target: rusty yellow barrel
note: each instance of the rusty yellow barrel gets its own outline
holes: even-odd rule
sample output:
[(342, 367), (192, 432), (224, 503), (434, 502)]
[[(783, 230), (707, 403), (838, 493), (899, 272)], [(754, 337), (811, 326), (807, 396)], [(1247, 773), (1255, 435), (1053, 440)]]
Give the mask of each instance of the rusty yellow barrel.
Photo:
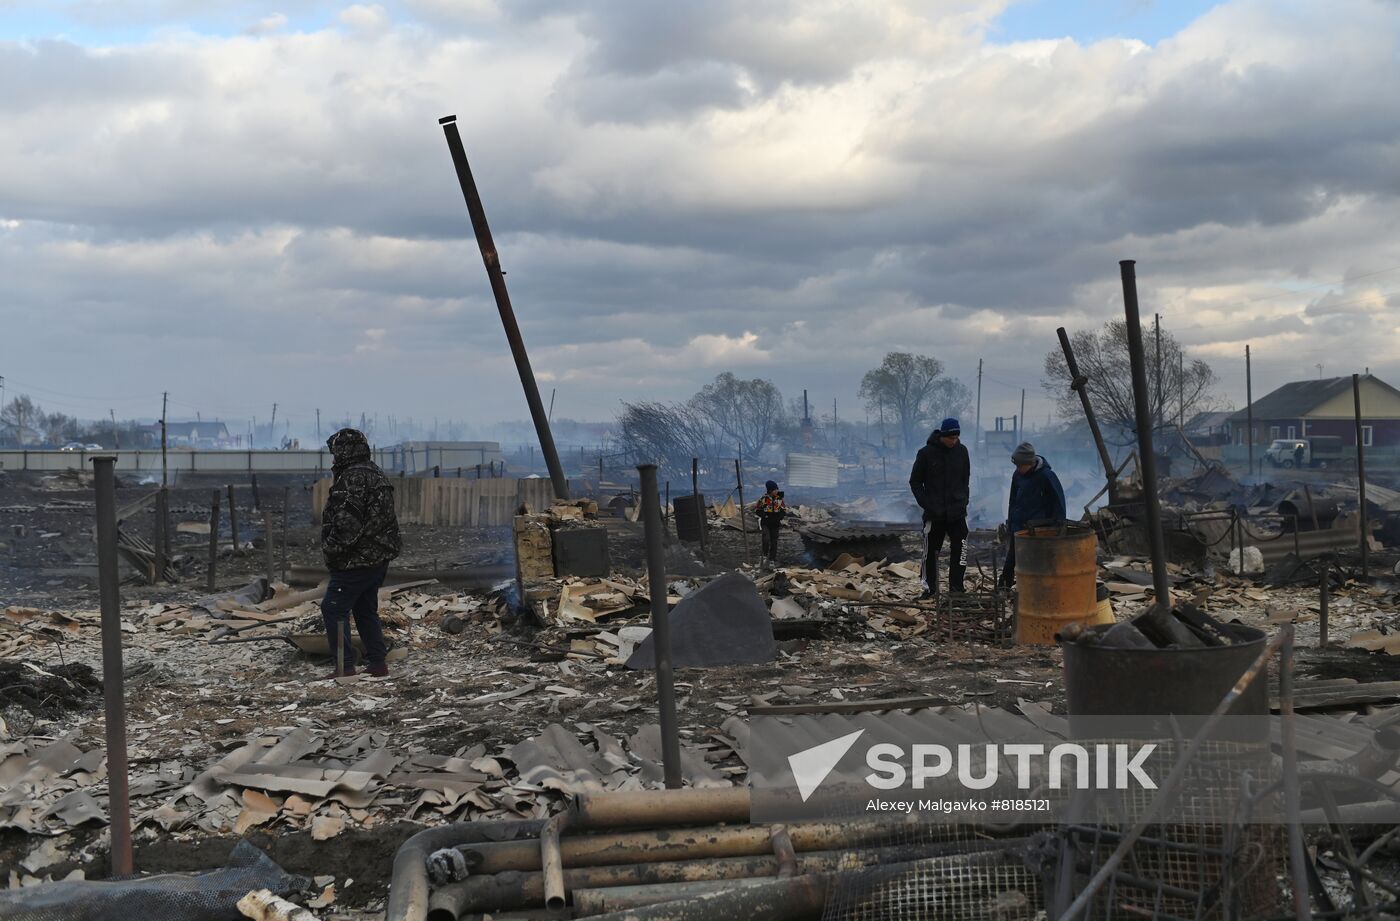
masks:
[[(1062, 531), (1059, 527), (1043, 527), (1018, 532), (1015, 536), (1015, 574), (1018, 591), (1017, 598), (1016, 639), (1019, 644), (1054, 645), (1054, 635), (1072, 622), (1087, 625), (1105, 621), (1096, 596), (1097, 542), (1095, 534), (1089, 528), (1069, 526)], [(1113, 621), (1110, 610), (1108, 622)]]

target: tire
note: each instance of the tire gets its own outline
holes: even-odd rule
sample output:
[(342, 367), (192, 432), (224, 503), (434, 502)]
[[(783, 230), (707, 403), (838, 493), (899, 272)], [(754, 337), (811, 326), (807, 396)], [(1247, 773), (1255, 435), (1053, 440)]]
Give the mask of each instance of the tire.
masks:
[(1294, 463), (1292, 459), (1285, 459), (1279, 464), (1284, 468), (1290, 468), (1294, 467)]

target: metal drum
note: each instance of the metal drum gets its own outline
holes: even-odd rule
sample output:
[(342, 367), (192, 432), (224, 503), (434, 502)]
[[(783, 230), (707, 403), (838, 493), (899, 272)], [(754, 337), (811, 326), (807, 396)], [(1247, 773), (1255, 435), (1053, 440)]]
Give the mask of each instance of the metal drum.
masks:
[(674, 508), (677, 537), (683, 542), (698, 542), (701, 538), (701, 530), (704, 525), (705, 505), (704, 495), (683, 495), (672, 498), (672, 503)]
[(1097, 564), (1097, 540), (1093, 531), (1085, 527), (1070, 526), (1034, 528), (1015, 534), (1015, 578), (1018, 586), (1016, 640), (1019, 644), (1055, 645), (1055, 634), (1071, 623), (1087, 625), (1101, 622), (1096, 590)]

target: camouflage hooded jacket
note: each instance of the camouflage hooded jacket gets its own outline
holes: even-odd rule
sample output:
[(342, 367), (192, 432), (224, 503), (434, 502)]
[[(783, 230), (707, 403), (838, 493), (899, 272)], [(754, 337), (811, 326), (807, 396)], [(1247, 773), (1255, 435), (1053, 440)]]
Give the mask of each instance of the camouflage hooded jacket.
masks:
[(345, 428), (326, 441), (333, 455), (333, 481), (323, 514), (322, 538), (323, 550), (328, 569), (334, 571), (372, 567), (393, 559), (401, 552), (401, 538), (394, 508), (393, 488), (385, 474), (371, 461), (369, 445), (363, 433)]

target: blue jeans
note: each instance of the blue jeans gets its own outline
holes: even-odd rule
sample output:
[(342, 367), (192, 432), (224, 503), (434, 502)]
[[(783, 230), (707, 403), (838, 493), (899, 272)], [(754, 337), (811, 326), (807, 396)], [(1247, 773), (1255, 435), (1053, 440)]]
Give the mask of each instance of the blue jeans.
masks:
[(372, 666), (385, 664), (387, 651), (382, 626), (377, 610), (377, 593), (386, 578), (388, 566), (387, 562), (373, 567), (333, 571), (321, 607), (331, 653), (335, 656), (335, 643), (339, 638), (344, 650), (344, 658), (347, 668), (353, 667), (356, 661), (349, 630), (349, 615), (353, 614), (355, 625), (365, 648), (367, 662)]

